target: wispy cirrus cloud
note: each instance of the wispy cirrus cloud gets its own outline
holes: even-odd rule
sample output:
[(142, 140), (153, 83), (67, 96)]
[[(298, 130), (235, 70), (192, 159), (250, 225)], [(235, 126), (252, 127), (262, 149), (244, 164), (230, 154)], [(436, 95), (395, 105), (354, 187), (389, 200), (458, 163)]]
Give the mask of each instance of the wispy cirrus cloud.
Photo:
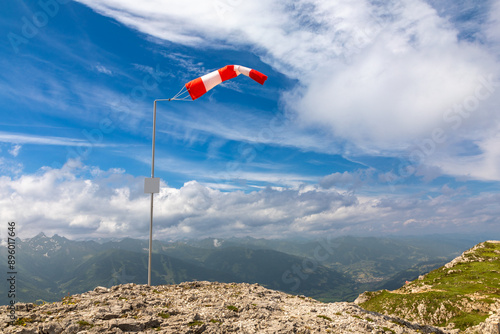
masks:
[(22, 147), (21, 145), (17, 144), (15, 144), (9, 151), (9, 155), (10, 153), (13, 157), (17, 157)]
[(24, 134), (4, 132), (2, 131), (0, 134), (0, 142), (18, 144), (46, 145), (69, 146), (89, 146), (93, 145), (102, 146), (107, 146), (100, 143), (94, 144), (82, 139), (68, 138), (62, 137), (40, 136)]
[(16, 133), (0, 132), (0, 142), (12, 143), (17, 145), (12, 149), (11, 154), (16, 156), (19, 151), (21, 147), (20, 144), (45, 145), (68, 146), (94, 146), (98, 147), (113, 146), (117, 146), (113, 144), (94, 143), (84, 139), (70, 138), (65, 137), (43, 136)]
[(94, 68), (97, 72), (102, 73), (108, 75), (113, 75), (113, 71), (105, 66), (101, 65), (102, 64), (98, 64), (94, 66)]

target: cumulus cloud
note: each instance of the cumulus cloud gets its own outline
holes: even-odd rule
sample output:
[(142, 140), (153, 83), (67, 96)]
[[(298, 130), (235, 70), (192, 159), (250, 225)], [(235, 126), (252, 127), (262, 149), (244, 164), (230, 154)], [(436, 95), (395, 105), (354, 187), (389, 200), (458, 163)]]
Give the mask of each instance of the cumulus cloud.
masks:
[(77, 160), (71, 160), (59, 169), (45, 167), (35, 174), (27, 174), (13, 178), (5, 176), (0, 177), (1, 208), (0, 215), (5, 219), (18, 222), (21, 229), (27, 234), (36, 231), (59, 232), (63, 234), (75, 235), (80, 233), (90, 235), (99, 229), (114, 223), (122, 228), (121, 232), (128, 232), (131, 221), (138, 215), (134, 213), (139, 210), (141, 200), (131, 195), (131, 188), (136, 197), (138, 193), (134, 187), (138, 187), (138, 181), (134, 183), (132, 177), (126, 176), (120, 177), (120, 182), (128, 181), (128, 187), (118, 187), (114, 182), (119, 174), (114, 170), (106, 172), (95, 173), (91, 168), (83, 165)]
[[(415, 141), (425, 138), (436, 128), (443, 126), (447, 111), (455, 105), (464, 103), (482, 85), (481, 80), (498, 71), (498, 65), (493, 55), (478, 45), (457, 39), (458, 31), (444, 18), (440, 17), (432, 7), (421, 1), (402, 1), (399, 6), (388, 8), (387, 13), (391, 15), (391, 20), (383, 23), (383, 27), (376, 36), (345, 65), (335, 60), (330, 62), (332, 70), (310, 73), (310, 83), (290, 96), (303, 121), (328, 125), (336, 135), (346, 138), (364, 152), (394, 152), (403, 151)], [(493, 118), (497, 117), (496, 108), (490, 108), (483, 111)], [(499, 99), (496, 91), (493, 98)], [(455, 130), (454, 135), (463, 135)], [(460, 132), (467, 131), (463, 127)]]
[(341, 173), (337, 172), (324, 177), (319, 181), (319, 185), (325, 189), (338, 188), (344, 189), (355, 190), (366, 184), (371, 181), (373, 181), (373, 177), (375, 173), (375, 169), (363, 169), (352, 172), (345, 172)]
[(20, 162), (16, 161), (13, 159), (6, 158), (4, 157), (0, 157), (0, 175), (18, 175), (22, 172), (23, 168), (23, 166)]
[[(251, 192), (234, 191), (225, 193), (191, 180), (179, 188), (172, 188), (162, 182), (161, 193), (155, 196), (154, 217), (154, 236), (159, 239), (171, 239), (209, 237), (247, 236), (262, 237), (309, 236), (376, 233), (398, 233), (465, 232), (498, 231), (499, 195), (457, 196), (457, 192), (446, 185), (436, 197), (423, 199), (419, 196), (407, 195), (355, 195), (351, 192), (323, 188), (317, 185), (302, 186), (293, 189), (267, 188)], [(125, 237), (146, 238), (149, 232), (149, 196), (143, 193), (143, 178), (131, 176), (119, 169), (102, 170), (96, 167), (87, 166), (76, 160), (69, 160), (61, 169), (45, 167), (36, 173), (13, 177), (0, 176), (0, 218), (4, 221), (16, 221), (21, 238), (31, 237), (42, 231), (49, 234), (57, 233), (72, 238), (99, 237)]]
[(490, 43), (489, 44), (497, 55), (500, 54), (500, 2), (497, 1), (492, 2), (489, 17), (487, 18), (486, 31), (485, 33), (487, 38)]

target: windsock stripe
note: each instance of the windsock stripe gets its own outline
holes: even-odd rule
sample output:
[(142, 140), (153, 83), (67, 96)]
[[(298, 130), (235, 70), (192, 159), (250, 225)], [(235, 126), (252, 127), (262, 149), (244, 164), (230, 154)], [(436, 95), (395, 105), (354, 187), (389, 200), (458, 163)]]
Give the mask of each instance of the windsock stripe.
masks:
[(234, 65), (228, 65), (218, 70), (219, 73), (222, 81), (225, 81), (233, 78), (239, 75), (239, 73), (235, 70)]
[(235, 65), (235, 70), (242, 74), (247, 75), (245, 76), (249, 76), (249, 74), (251, 70), (251, 69), (248, 68), (240, 65)]
[(201, 77), (202, 80), (205, 87), (206, 91), (208, 91), (214, 87), (219, 84), (223, 81), (218, 71), (214, 71)]
[(252, 69), (249, 74), (250, 79), (251, 78), (260, 84), (263, 85), (267, 79), (267, 76), (257, 71)]
[(192, 99), (193, 100), (194, 100), (200, 97), (207, 92), (207, 91), (201, 77), (196, 79), (195, 79), (187, 83), (185, 86), (189, 93)]

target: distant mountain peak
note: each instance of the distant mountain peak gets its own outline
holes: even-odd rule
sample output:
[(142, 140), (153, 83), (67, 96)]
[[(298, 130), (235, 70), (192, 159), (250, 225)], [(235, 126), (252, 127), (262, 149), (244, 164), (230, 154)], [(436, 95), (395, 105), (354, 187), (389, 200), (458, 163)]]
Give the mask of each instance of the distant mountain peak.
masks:
[(31, 238), (31, 240), (36, 239), (44, 239), (48, 238), (45, 234), (44, 232), (40, 232), (40, 233), (35, 236), (36, 237)]
[(29, 246), (32, 250), (45, 256), (45, 257), (49, 257), (53, 253), (62, 248), (61, 244), (68, 239), (58, 236), (57, 234), (52, 237), (47, 237), (44, 232), (40, 232), (39, 234), (34, 237), (30, 239), (24, 240)]

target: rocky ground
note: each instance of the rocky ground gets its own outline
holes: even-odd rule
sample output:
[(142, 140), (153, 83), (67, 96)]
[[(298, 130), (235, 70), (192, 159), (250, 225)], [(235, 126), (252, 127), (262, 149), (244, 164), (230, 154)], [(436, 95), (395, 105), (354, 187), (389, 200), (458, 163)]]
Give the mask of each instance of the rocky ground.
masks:
[(51, 334), (56, 333), (200, 333), (381, 333), (449, 333), (436, 328), (410, 323), (397, 318), (366, 311), (352, 303), (322, 303), (309, 298), (291, 295), (267, 289), (257, 284), (233, 284), (206, 282), (188, 282), (177, 285), (152, 286), (129, 284), (115, 286), (111, 288), (97, 287), (92, 291), (78, 295), (68, 296), (59, 302), (41, 305), (25, 304), (16, 304), (15, 314), (18, 318), (15, 324), (9, 324), (10, 311), (7, 306), (0, 306), (1, 333)]

